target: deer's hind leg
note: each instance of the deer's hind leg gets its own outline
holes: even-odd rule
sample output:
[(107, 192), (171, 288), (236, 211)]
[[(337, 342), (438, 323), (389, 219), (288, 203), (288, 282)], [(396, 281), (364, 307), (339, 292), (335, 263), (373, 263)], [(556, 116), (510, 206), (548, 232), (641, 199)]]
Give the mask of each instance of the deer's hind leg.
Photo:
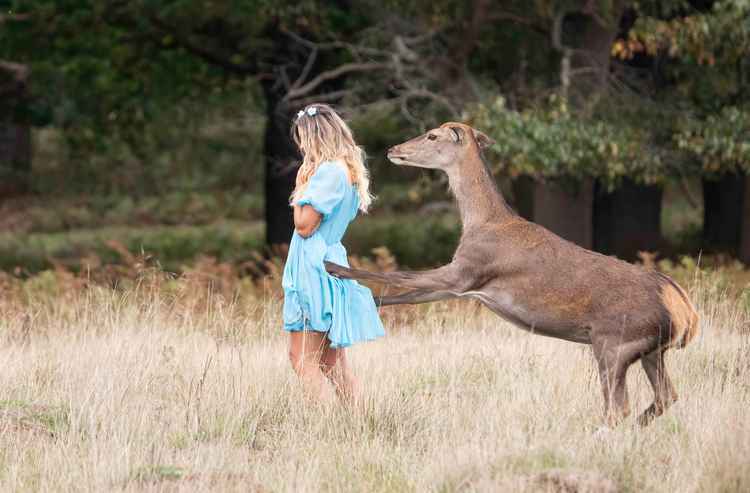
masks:
[(628, 344), (607, 344), (608, 340), (595, 340), (593, 342), (594, 355), (597, 361), (604, 400), (605, 418), (609, 426), (614, 426), (630, 414), (629, 403), (629, 398), (626, 381), (628, 367), (640, 356), (638, 349)]
[(654, 402), (639, 416), (638, 421), (639, 425), (644, 426), (648, 425), (657, 417), (663, 414), (665, 410), (678, 400), (678, 396), (667, 372), (664, 362), (664, 354), (666, 349), (661, 348), (644, 355), (641, 359), (641, 363), (646, 374), (654, 390)]

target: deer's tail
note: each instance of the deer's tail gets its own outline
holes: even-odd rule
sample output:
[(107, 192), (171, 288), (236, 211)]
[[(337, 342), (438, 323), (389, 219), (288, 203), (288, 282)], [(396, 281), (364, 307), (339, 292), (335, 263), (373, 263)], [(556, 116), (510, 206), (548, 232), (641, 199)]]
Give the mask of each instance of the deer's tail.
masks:
[(670, 339), (668, 347), (683, 348), (700, 333), (700, 321), (699, 316), (694, 306), (691, 302), (685, 290), (669, 277), (663, 274), (658, 275), (665, 281), (660, 292), (662, 304), (669, 315), (670, 323)]

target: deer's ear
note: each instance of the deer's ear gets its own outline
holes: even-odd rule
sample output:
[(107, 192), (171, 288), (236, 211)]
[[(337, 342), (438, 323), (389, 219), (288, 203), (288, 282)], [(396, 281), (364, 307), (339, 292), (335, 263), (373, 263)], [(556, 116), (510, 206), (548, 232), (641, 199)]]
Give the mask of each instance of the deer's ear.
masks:
[(460, 143), (463, 141), (464, 137), (464, 129), (458, 126), (449, 126), (450, 134), (452, 138), (455, 143)]
[(494, 140), (482, 132), (475, 129), (473, 131), (474, 137), (480, 149), (483, 150), (490, 147), (496, 143)]

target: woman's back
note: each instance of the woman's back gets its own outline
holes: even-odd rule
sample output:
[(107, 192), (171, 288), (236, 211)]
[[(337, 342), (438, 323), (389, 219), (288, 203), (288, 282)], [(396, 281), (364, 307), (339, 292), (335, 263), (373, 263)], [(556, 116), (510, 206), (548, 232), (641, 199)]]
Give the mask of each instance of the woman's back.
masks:
[[(320, 235), (327, 245), (333, 245), (339, 243), (345, 233), (349, 223), (356, 217), (359, 205), (359, 196), (355, 186), (351, 184), (344, 163), (339, 161), (327, 161), (320, 164), (310, 181), (301, 200), (296, 203), (301, 206), (307, 203), (323, 215), (320, 225), (313, 236)], [(295, 231), (295, 237), (301, 238)]]

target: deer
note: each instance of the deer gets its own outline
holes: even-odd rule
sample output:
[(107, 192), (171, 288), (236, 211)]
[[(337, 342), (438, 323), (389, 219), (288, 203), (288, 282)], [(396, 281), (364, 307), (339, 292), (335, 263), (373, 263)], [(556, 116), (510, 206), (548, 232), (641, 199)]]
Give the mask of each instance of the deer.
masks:
[(502, 318), (532, 333), (592, 346), (604, 398), (605, 426), (614, 427), (630, 414), (626, 375), (630, 366), (639, 359), (654, 393), (654, 401), (638, 416), (637, 423), (644, 427), (663, 413), (679, 398), (665, 367), (664, 354), (669, 348), (683, 348), (699, 334), (699, 317), (685, 290), (664, 273), (585, 249), (518, 215), (503, 198), (483, 160), (481, 151), (495, 143), (487, 135), (463, 123), (449, 122), (422, 135), (389, 149), (386, 156), (393, 164), (443, 170), (447, 175), (449, 186), (455, 196), (462, 224), (462, 233), (451, 262), (436, 269), (416, 271), (371, 272), (326, 262), (326, 270), (335, 277), (373, 282), (406, 289), (406, 293), (376, 298), (378, 305), (416, 304), (456, 298), (474, 298)]

